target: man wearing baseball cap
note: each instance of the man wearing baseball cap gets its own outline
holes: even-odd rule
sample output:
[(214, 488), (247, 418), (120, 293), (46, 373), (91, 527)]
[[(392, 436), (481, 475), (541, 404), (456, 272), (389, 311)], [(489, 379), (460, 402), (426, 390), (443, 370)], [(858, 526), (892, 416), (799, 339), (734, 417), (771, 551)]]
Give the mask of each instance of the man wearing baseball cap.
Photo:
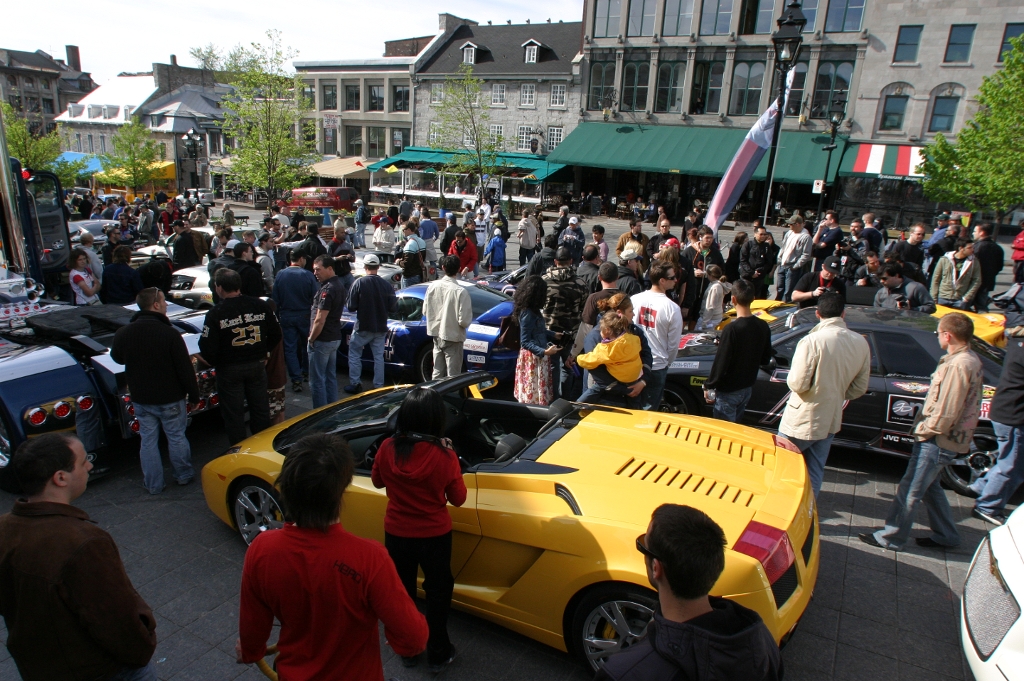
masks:
[(574, 216), (569, 218), (567, 227), (563, 230), (559, 236), (559, 245), (567, 247), (571, 255), (573, 265), (577, 267), (582, 260), (582, 253), (586, 242), (584, 233), (579, 226), (579, 222), (578, 217)]
[(347, 304), (350, 312), (357, 317), (348, 344), (349, 372), (350, 383), (343, 390), (350, 395), (361, 392), (362, 357), (364, 348), (370, 346), (373, 359), (373, 388), (384, 387), (384, 353), (388, 316), (397, 310), (397, 299), (392, 286), (378, 275), (380, 260), (375, 254), (367, 254), (363, 260), (365, 275), (356, 280), (349, 292)]
[(619, 256), (617, 288), (631, 297), (643, 291), (643, 289), (640, 283), (640, 276), (642, 260), (642, 256), (639, 251), (630, 248), (623, 251)]
[(825, 259), (820, 272), (809, 272), (801, 277), (794, 289), (792, 295), (792, 301), (798, 303), (801, 308), (816, 306), (821, 295), (826, 292), (834, 292), (839, 294), (845, 302), (846, 295), (846, 286), (844, 281), (838, 276), (841, 269), (841, 259), (833, 255)]

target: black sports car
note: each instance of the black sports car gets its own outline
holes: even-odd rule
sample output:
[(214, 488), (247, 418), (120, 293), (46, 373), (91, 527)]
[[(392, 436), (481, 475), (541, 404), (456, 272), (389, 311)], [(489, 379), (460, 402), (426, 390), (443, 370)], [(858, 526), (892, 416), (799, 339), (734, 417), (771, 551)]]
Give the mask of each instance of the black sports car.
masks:
[[(939, 320), (931, 315), (911, 311), (853, 306), (847, 306), (845, 319), (849, 328), (862, 334), (871, 346), (871, 375), (867, 394), (845, 406), (842, 427), (834, 441), (838, 445), (901, 456), (908, 456), (914, 443), (909, 430), (929, 388), (930, 378), (943, 354), (935, 333)], [(797, 343), (818, 323), (814, 308), (783, 310), (784, 316), (770, 322), (774, 358), (760, 372), (742, 423), (769, 430), (776, 430), (790, 393), (786, 380)], [(662, 408), (710, 416), (713, 408), (704, 401), (702, 386), (711, 369), (721, 332), (682, 335), (678, 357), (671, 365)], [(1002, 369), (1003, 351), (976, 338), (972, 342), (972, 350), (982, 359), (985, 381), (981, 423), (975, 434), (972, 450), (944, 469), (943, 480), (960, 494), (969, 494), (969, 485), (992, 466), (997, 452), (996, 438), (987, 417), (989, 404)]]

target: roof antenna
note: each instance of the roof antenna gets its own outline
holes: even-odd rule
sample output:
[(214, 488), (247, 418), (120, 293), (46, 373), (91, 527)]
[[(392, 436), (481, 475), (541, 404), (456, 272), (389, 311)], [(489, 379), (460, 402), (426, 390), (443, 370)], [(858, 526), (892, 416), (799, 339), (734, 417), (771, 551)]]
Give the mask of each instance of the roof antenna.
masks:
[(507, 20), (507, 24), (510, 25), (512, 24), (511, 20)]
[(551, 23), (551, 19), (549, 17), (547, 20), (547, 23), (551, 24), (549, 23)]
[(528, 17), (525, 21), (526, 24), (530, 24), (530, 20)]

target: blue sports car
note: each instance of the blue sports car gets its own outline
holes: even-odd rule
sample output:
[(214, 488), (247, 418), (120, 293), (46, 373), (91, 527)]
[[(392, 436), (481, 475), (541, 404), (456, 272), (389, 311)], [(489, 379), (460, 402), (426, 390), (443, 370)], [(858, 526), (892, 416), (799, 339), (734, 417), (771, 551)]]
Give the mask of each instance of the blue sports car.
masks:
[[(512, 299), (502, 292), (469, 282), (460, 281), (470, 294), (474, 322), (468, 327), (464, 350), (464, 366), (468, 371), (485, 370), (498, 379), (506, 379), (514, 374), (518, 351), (496, 346), (502, 317), (510, 315), (513, 307)], [(427, 334), (427, 322), (423, 312), (424, 297), (429, 284), (418, 284), (396, 291), (398, 302), (396, 311), (389, 320), (384, 354), (387, 371), (410, 373), (417, 382), (430, 381), (433, 365), (431, 340)], [(348, 337), (352, 333), (355, 317), (346, 308), (342, 316), (344, 339), (338, 353), (338, 370), (344, 374), (348, 365)], [(369, 347), (363, 353), (364, 368), (372, 368), (373, 362)]]

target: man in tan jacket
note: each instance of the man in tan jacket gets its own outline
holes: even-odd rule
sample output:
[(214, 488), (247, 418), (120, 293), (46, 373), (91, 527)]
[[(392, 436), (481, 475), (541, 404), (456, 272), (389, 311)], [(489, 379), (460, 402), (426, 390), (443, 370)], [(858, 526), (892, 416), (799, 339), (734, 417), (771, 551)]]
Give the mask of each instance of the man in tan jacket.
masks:
[(423, 314), (427, 321), (427, 334), (433, 338), (433, 363), (432, 380), (460, 375), (463, 367), (463, 351), (466, 338), (466, 330), (472, 322), (473, 317), (471, 299), (468, 290), (457, 281), (460, 263), (458, 256), (444, 255), (439, 262), (446, 276), (430, 284), (425, 295)]
[(932, 535), (914, 539), (919, 546), (940, 548), (955, 547), (961, 542), (949, 503), (939, 481), (940, 470), (960, 454), (968, 453), (979, 418), (983, 384), (982, 364), (978, 356), (969, 349), (969, 343), (974, 331), (972, 320), (960, 313), (952, 313), (940, 319), (937, 332), (940, 345), (948, 353), (940, 359), (924, 402), (911, 431), (916, 440), (906, 471), (890, 508), (884, 528), (873, 533), (859, 534), (861, 541), (874, 546), (900, 551), (907, 543), (914, 521), (917, 503), (923, 500), (927, 508)]
[(815, 497), (820, 492), (826, 463), (834, 435), (840, 430), (845, 402), (861, 397), (867, 390), (870, 374), (870, 351), (867, 341), (858, 333), (849, 330), (845, 325), (843, 297), (836, 293), (823, 293), (818, 300), (816, 315), (821, 321), (797, 344), (787, 382), (791, 393), (779, 426), (779, 434), (792, 441), (803, 452)]

